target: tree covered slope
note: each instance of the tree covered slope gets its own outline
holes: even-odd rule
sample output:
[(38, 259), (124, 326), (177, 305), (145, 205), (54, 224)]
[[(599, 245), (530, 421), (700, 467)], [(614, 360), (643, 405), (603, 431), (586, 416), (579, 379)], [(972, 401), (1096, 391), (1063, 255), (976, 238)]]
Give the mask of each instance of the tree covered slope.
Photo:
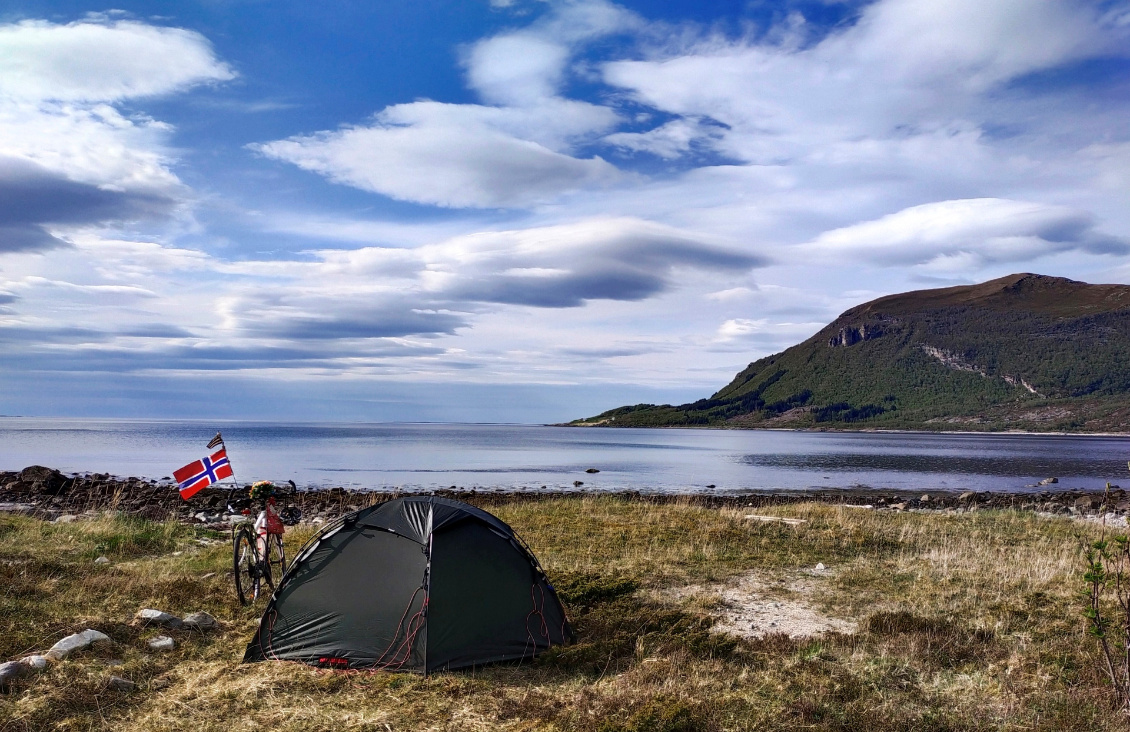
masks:
[(1017, 274), (979, 284), (890, 295), (852, 308), (809, 339), (782, 352), (755, 361), (713, 396), (685, 405), (640, 405), (620, 407), (573, 425), (767, 427), (1064, 430), (1075, 431), (1123, 431), (1130, 423), (1130, 286), (1090, 284), (1034, 274)]

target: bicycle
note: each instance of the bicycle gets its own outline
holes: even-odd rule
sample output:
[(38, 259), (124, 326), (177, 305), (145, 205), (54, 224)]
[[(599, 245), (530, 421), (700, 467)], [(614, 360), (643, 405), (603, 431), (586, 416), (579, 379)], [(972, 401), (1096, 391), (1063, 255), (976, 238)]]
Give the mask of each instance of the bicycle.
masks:
[[(301, 518), (301, 511), (295, 507), (289, 506), (276, 513), (274, 509), (275, 497), (282, 494), (281, 490), (267, 481), (261, 481), (251, 486), (251, 496), (233, 501), (229, 492), (228, 510), (232, 513), (242, 515), (244, 519), (232, 523), (233, 563), (233, 573), (237, 594), (241, 604), (246, 605), (257, 601), (262, 593), (264, 584), (273, 592), (276, 578), (281, 578), (287, 568), (285, 550), (282, 537), (284, 526), (297, 524)], [(249, 526), (252, 506), (258, 500), (263, 505), (254, 523)], [(294, 489), (294, 484), (290, 480), (290, 487)]]

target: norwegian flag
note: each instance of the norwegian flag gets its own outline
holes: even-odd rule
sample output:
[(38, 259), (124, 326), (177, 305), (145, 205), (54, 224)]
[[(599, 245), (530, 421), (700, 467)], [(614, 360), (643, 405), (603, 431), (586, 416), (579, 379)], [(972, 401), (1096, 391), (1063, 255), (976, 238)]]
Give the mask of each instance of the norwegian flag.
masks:
[(222, 449), (209, 456), (193, 462), (177, 470), (173, 474), (178, 484), (182, 499), (187, 500), (203, 488), (224, 478), (231, 477), (233, 473), (230, 463), (226, 454), (226, 449)]

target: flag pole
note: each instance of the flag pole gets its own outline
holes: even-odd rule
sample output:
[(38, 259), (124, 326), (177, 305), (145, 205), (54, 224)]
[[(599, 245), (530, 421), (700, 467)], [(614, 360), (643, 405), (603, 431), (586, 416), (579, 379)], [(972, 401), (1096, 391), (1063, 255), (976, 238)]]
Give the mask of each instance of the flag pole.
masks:
[[(228, 466), (231, 471), (231, 479), (232, 483), (227, 496), (225, 502), (229, 510), (231, 510), (231, 497), (238, 488), (238, 482), (234, 474), (234, 469), (229, 456), (228, 461)], [(218, 431), (215, 436), (208, 444), (208, 448), (212, 449), (217, 446), (221, 447), (226, 452), (226, 445), (223, 440), (222, 433)]]

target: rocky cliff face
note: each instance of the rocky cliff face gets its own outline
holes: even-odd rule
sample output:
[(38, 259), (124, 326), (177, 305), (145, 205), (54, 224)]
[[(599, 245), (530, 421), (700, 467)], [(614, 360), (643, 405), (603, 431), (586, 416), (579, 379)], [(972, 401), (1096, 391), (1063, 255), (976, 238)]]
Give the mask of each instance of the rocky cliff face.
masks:
[(877, 326), (864, 323), (857, 326), (847, 327), (841, 328), (837, 334), (830, 338), (828, 342), (830, 347), (847, 347), (857, 343), (881, 337), (883, 333), (882, 329)]

